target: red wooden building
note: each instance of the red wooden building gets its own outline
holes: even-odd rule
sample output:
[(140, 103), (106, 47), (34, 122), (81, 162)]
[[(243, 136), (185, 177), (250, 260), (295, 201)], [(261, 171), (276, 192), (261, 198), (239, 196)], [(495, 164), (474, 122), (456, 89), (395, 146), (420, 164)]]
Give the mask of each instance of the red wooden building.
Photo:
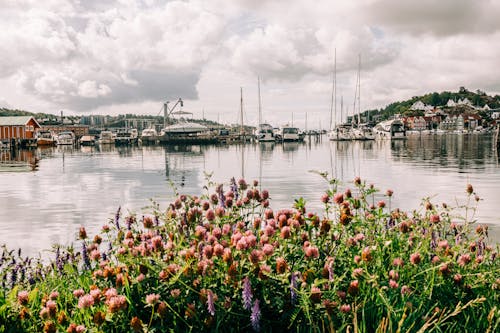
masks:
[(39, 123), (31, 116), (2, 116), (0, 119), (0, 141), (7, 142), (14, 142), (17, 144), (22, 144), (28, 142), (35, 141), (35, 131), (41, 127)]

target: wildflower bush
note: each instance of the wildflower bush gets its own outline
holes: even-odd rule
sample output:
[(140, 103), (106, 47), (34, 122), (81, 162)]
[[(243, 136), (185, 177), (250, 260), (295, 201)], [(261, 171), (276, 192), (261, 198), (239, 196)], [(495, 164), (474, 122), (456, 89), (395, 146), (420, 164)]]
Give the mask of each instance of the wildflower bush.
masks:
[(274, 332), (290, 331), (299, 332), (424, 332), (498, 332), (500, 328), (500, 264), (497, 256), (498, 248), (488, 244), (488, 229), (483, 226), (475, 227), (472, 215), (477, 201), (471, 185), (466, 190), (465, 217), (460, 217), (447, 205), (436, 205), (426, 198), (417, 210), (407, 213), (391, 207), (392, 190), (383, 194), (357, 177), (352, 184), (353, 189), (340, 189), (339, 183), (323, 174), (328, 183), (328, 190), (320, 197), (325, 209), (319, 214), (307, 210), (305, 200), (297, 199), (289, 209), (273, 210), (269, 207), (270, 193), (242, 180), (216, 186), (216, 191), (199, 197), (181, 195), (164, 210), (154, 209), (143, 215), (131, 214), (123, 216), (120, 211), (92, 238), (82, 226), (78, 241), (71, 247), (56, 247), (50, 263), (22, 257), (21, 253), (4, 250), (0, 262), (0, 332), (165, 332), (169, 331)]

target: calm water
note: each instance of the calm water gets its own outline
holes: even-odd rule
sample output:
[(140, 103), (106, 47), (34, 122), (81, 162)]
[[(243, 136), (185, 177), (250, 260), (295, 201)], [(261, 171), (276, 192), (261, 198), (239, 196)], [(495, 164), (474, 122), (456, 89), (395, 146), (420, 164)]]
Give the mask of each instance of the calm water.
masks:
[(232, 176), (249, 180), (258, 179), (263, 187), (270, 191), (272, 208), (289, 207), (295, 198), (305, 197), (311, 210), (321, 208), (320, 197), (327, 184), (322, 178), (309, 170), (325, 171), (341, 180), (344, 187), (353, 187), (352, 179), (358, 175), (372, 183), (384, 193), (387, 188), (395, 191), (391, 206), (407, 210), (418, 208), (422, 198), (431, 196), (434, 203), (446, 202), (450, 204), (465, 203), (465, 185), (470, 182), (482, 200), (476, 214), (481, 223), (488, 223), (495, 242), (500, 240), (500, 168), (497, 150), (493, 148), (492, 137), (486, 135), (444, 136), (413, 137), (400, 142), (330, 142), (325, 138), (318, 142), (216, 146), (124, 147), (84, 147), (80, 148), (58, 147), (23, 153), (16, 158), (26, 160), (39, 158), (36, 171), (12, 172), (0, 172), (0, 243), (6, 243), (10, 249), (22, 247), (24, 253), (35, 254), (57, 243), (67, 244), (73, 241), (79, 226), (85, 226), (90, 233), (96, 232), (121, 206), (122, 212), (141, 212), (154, 200), (164, 208), (174, 196), (173, 183), (180, 193), (200, 194), (205, 183), (205, 173), (212, 173), (212, 180), (227, 183)]

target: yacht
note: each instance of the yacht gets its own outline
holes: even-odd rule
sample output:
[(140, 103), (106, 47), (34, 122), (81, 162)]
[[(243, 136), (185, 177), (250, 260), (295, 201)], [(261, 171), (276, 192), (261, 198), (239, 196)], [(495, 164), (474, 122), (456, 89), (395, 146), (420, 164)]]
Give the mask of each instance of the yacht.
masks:
[(56, 140), (55, 136), (52, 131), (51, 131), (42, 130), (37, 132), (36, 141), (37, 139), (37, 145), (40, 146), (52, 146), (56, 145)]
[(138, 142), (138, 133), (137, 129), (124, 129), (126, 130), (121, 130), (116, 133), (115, 140), (115, 144), (118, 145), (126, 145), (137, 144)]
[(58, 134), (56, 139), (57, 145), (73, 145), (75, 142), (75, 135), (73, 132), (69, 131), (63, 131)]
[(328, 132), (328, 134), (329, 140), (334, 141), (347, 141), (352, 140), (352, 135), (350, 126), (346, 124), (342, 124), (337, 126)]
[(406, 139), (406, 132), (404, 124), (400, 118), (396, 118), (389, 120), (383, 121), (379, 123), (374, 127), (373, 131), (377, 139)]
[(374, 140), (375, 136), (372, 128), (366, 124), (359, 124), (359, 125), (351, 130), (351, 135), (354, 140)]
[(160, 133), (159, 140), (163, 143), (215, 143), (217, 140), (216, 136), (210, 131), (208, 127), (197, 123), (191, 122), (181, 122), (165, 127)]
[(101, 130), (100, 136), (98, 142), (101, 144), (114, 144), (115, 142), (115, 137), (113, 133), (111, 131), (107, 130), (103, 130), (102, 132)]
[(292, 126), (284, 125), (280, 130), (280, 134), (282, 141), (302, 141), (304, 137), (300, 135), (300, 132), (298, 128)]
[(152, 144), (157, 143), (158, 139), (158, 135), (157, 131), (153, 128), (146, 128), (148, 129), (144, 129), (141, 133), (141, 142), (144, 144)]
[(274, 134), (274, 130), (272, 126), (268, 124), (259, 124), (259, 128), (257, 134), (257, 141), (262, 142), (269, 142), (276, 141), (276, 138)]
[(96, 141), (94, 136), (90, 135), (85, 135), (80, 138), (79, 142), (81, 146), (94, 146)]

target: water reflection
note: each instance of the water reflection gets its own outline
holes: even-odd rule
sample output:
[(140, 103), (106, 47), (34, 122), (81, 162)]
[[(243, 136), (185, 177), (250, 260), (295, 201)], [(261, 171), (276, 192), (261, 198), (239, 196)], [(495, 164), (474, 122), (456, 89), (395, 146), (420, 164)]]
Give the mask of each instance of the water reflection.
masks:
[(15, 172), (32, 171), (36, 171), (39, 165), (40, 155), (37, 151), (30, 150), (8, 149), (2, 149), (0, 152), (0, 172)]

